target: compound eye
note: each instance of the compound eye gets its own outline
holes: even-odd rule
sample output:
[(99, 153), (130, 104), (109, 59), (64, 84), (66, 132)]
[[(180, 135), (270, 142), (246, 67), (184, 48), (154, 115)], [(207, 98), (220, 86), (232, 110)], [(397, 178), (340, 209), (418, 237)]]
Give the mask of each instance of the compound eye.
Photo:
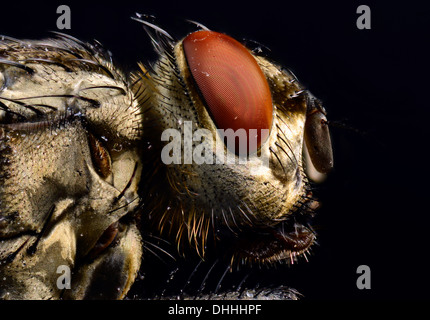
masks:
[(97, 138), (90, 133), (89, 134), (89, 144), (92, 158), (94, 166), (99, 175), (104, 179), (105, 179), (111, 174), (112, 170), (112, 166), (110, 154), (107, 150)]
[[(196, 31), (188, 36), (183, 40), (183, 46), (185, 57), (192, 75), (211, 116), (218, 129), (231, 129), (235, 132), (243, 128), (246, 132), (247, 154), (256, 152), (269, 135), (273, 116), (273, 109), (271, 93), (268, 83), (261, 69), (252, 55), (241, 43), (226, 35), (211, 31)], [(234, 152), (239, 153), (236, 145)]]

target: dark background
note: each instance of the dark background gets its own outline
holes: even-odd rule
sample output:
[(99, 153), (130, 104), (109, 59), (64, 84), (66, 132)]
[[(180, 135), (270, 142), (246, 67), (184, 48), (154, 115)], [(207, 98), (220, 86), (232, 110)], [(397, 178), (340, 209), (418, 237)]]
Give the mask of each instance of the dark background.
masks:
[[(157, 24), (179, 39), (194, 29), (185, 19), (195, 20), (214, 30), (226, 33), (240, 40), (254, 41), (270, 49), (264, 51), (267, 56), (292, 70), (313, 93), (323, 101), (332, 125), (331, 129), (335, 160), (335, 169), (326, 182), (321, 185), (318, 195), (323, 205), (315, 221), (319, 245), (314, 248), (309, 263), (302, 261), (290, 267), (280, 266), (273, 271), (261, 270), (250, 276), (247, 285), (272, 282), (288, 284), (303, 294), (305, 299), (418, 299), (430, 297), (430, 284), (428, 251), (430, 215), (428, 201), (428, 138), (429, 116), (428, 79), (429, 9), (414, 1), (400, 3), (376, 1), (274, 1), (178, 1), (170, 3), (166, 1), (121, 1), (113, 3), (39, 2), (25, 3), (8, 1), (1, 6), (0, 34), (21, 38), (42, 38), (50, 35), (49, 30), (56, 30), (57, 8), (59, 4), (69, 4), (72, 15), (71, 29), (66, 32), (87, 42), (96, 39), (112, 52), (117, 65), (126, 70), (134, 70), (138, 61), (153, 61), (156, 57), (150, 45), (150, 41), (140, 24), (130, 19), (137, 12), (155, 15)], [(371, 10), (371, 30), (358, 30), (356, 26), (357, 6), (367, 4)], [(356, 286), (358, 265), (368, 265), (371, 269), (371, 290), (358, 290)], [(154, 279), (168, 279), (148, 274), (144, 276)]]

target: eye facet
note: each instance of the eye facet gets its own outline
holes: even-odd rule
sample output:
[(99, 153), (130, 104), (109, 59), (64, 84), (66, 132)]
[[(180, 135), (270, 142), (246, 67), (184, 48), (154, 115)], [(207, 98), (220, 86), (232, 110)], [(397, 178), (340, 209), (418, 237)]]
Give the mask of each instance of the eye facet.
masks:
[[(267, 138), (272, 124), (273, 112), (272, 98), (269, 86), (265, 76), (253, 56), (241, 43), (226, 35), (211, 31), (204, 30), (195, 32), (187, 36), (183, 41), (184, 52), (189, 68), (197, 86), (218, 129), (231, 129), (235, 131), (239, 129), (246, 129), (248, 144), (252, 144), (248, 147), (248, 153), (254, 153)], [(250, 141), (250, 129), (257, 129), (257, 145)]]

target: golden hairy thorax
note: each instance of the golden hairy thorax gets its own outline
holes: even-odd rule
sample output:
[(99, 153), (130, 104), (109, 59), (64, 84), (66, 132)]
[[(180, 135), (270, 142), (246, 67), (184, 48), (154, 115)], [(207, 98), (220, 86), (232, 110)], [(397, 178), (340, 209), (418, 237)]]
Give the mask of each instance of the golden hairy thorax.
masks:
[[(269, 264), (281, 261), (294, 261), (307, 254), (316, 237), (310, 222), (318, 205), (310, 189), (308, 169), (312, 167), (320, 174), (328, 173), (333, 164), (330, 140), (324, 108), (319, 100), (303, 87), (294, 75), (266, 58), (258, 56), (231, 37), (204, 28), (177, 41), (163, 30), (142, 20), (160, 57), (149, 69), (140, 64), (140, 70), (126, 77), (112, 63), (110, 55), (98, 44), (87, 44), (64, 34), (44, 41), (23, 41), (5, 37), (0, 38), (0, 297), (6, 299), (123, 299), (135, 280), (138, 270), (146, 268), (142, 239), (149, 235), (170, 243), (181, 253), (192, 250), (204, 259), (210, 250), (232, 264)], [(256, 128), (267, 130), (254, 136), (258, 144), (251, 147), (252, 134), (244, 136), (251, 148), (244, 153), (225, 132), (231, 127), (246, 127), (247, 134)], [(58, 285), (58, 266), (73, 270), (69, 289)], [(269, 293), (260, 296), (285, 299), (296, 298), (295, 292), (285, 288), (274, 294)], [(207, 295), (199, 298), (238, 298), (234, 291), (223, 295)]]

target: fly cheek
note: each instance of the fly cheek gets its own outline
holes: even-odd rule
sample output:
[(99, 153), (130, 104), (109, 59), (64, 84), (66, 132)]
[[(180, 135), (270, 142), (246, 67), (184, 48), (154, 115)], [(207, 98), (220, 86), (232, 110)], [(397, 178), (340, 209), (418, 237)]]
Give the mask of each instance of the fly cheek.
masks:
[(333, 167), (333, 155), (330, 134), (325, 110), (316, 99), (310, 97), (308, 104), (308, 108), (305, 125), (304, 136), (305, 141), (308, 152), (313, 165), (318, 172), (325, 174), (329, 172)]

